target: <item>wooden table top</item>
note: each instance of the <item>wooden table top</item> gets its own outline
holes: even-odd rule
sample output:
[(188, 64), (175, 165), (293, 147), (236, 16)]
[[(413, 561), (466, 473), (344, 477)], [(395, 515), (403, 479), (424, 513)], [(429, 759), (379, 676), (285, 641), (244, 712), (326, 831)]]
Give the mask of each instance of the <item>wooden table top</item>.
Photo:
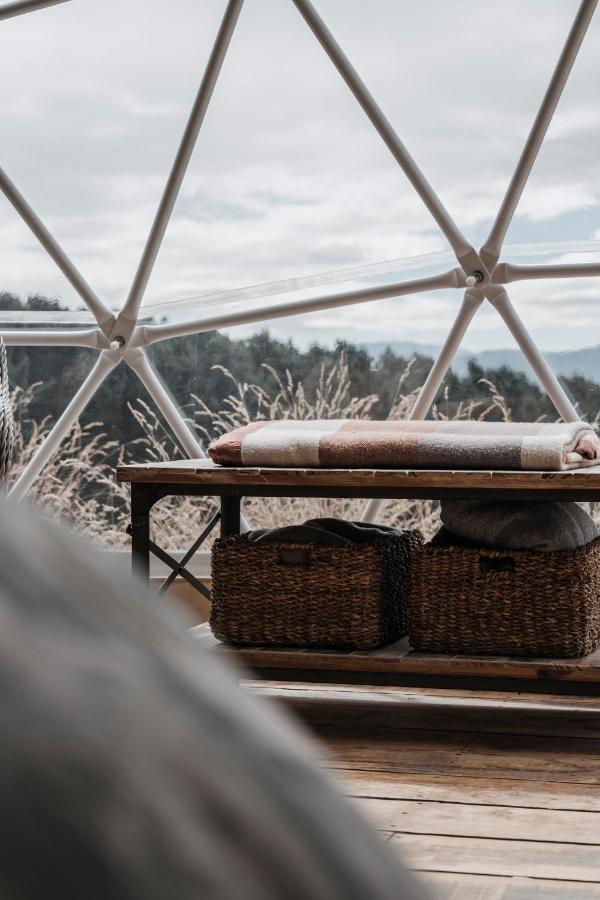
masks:
[(269, 487), (322, 489), (333, 488), (361, 489), (426, 490), (454, 490), (458, 492), (476, 490), (530, 492), (570, 492), (575, 500), (586, 493), (595, 492), (600, 500), (600, 466), (564, 471), (541, 471), (418, 469), (362, 469), (234, 467), (219, 466), (207, 459), (196, 459), (147, 464), (121, 466), (117, 468), (117, 479), (121, 482), (156, 484), (181, 484), (219, 487), (228, 486), (247, 488)]

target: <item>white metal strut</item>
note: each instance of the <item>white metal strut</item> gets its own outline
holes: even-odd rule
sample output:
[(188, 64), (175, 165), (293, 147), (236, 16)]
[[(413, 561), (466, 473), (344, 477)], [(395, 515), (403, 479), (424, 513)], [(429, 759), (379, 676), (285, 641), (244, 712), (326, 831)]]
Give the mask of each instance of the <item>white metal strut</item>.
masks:
[[(151, 325), (138, 324), (143, 297), (241, 11), (243, 0), (228, 0), (196, 97), (131, 286), (122, 308), (117, 315), (102, 302), (4, 171), (0, 169), (1, 190), (78, 293), (97, 322), (98, 328), (63, 331), (26, 329), (3, 330), (2, 334), (7, 344), (37, 346), (81, 346), (100, 351), (94, 367), (12, 489), (13, 496), (23, 497), (113, 367), (125, 361), (144, 384), (184, 451), (191, 456), (203, 455), (203, 450), (160, 377), (151, 366), (143, 348), (161, 340), (221, 328), (443, 288), (466, 289), (458, 315), (409, 416), (425, 418), (474, 315), (484, 300), (492, 303), (506, 323), (560, 415), (566, 420), (577, 419), (577, 412), (514, 309), (503, 284), (530, 279), (600, 276), (600, 263), (535, 266), (521, 266), (499, 261), (504, 239), (599, 0), (582, 0), (487, 240), (478, 253), (465, 238), (310, 0), (292, 0), (315, 36), (428, 209), (456, 255), (460, 268), (420, 279), (262, 306), (257, 305), (180, 322)], [(56, 4), (66, 0), (15, 0), (0, 5), (0, 20)], [(370, 501), (363, 516), (373, 519), (382, 504)]]

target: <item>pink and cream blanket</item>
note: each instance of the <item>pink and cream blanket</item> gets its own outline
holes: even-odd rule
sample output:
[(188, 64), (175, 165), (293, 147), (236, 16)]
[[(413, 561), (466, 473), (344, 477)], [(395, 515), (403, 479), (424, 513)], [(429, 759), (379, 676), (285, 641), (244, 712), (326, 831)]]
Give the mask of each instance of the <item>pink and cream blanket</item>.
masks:
[(221, 436), (210, 445), (208, 452), (214, 462), (228, 466), (373, 468), (419, 467), (430, 468), (561, 470), (593, 465), (598, 461), (600, 443), (591, 426), (585, 422), (567, 423), (529, 423), (462, 421), (279, 420), (254, 422)]

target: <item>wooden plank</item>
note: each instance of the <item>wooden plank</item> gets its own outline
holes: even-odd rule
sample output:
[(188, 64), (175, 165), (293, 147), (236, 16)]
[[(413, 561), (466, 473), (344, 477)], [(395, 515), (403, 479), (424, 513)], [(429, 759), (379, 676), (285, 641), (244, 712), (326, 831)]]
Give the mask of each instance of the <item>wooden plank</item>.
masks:
[(503, 777), (528, 780), (537, 778), (548, 781), (595, 784), (600, 784), (600, 741), (589, 739), (573, 739), (554, 737), (550, 739), (513, 735), (477, 735), (469, 745), (466, 751), (449, 763), (448, 772), (459, 772), (465, 775), (483, 775), (490, 778)]
[(574, 492), (600, 489), (600, 466), (565, 471), (461, 470), (439, 469), (356, 469), (240, 467), (219, 467), (208, 460), (180, 460), (173, 462), (119, 466), (116, 471), (118, 480), (122, 482), (189, 484), (216, 486), (262, 487), (271, 486), (297, 488), (391, 489), (395, 491), (406, 489), (497, 490), (540, 490), (546, 492), (566, 489)]
[(385, 831), (377, 830), (376, 833), (381, 840), (385, 843), (391, 840), (392, 836), (393, 836), (393, 832), (389, 831)]
[(560, 707), (554, 707), (551, 699), (547, 705), (533, 702), (513, 704), (506, 702), (495, 703), (492, 698), (475, 704), (462, 698), (428, 698), (419, 702), (409, 697), (403, 699), (396, 697), (392, 700), (369, 698), (347, 699), (342, 702), (322, 694), (312, 698), (309, 691), (305, 691), (303, 696), (291, 692), (287, 695), (273, 692), (268, 695), (313, 728), (326, 725), (336, 726), (345, 731), (363, 729), (367, 731), (392, 732), (419, 729), (442, 731), (456, 731), (458, 722), (462, 731), (483, 733), (527, 734), (540, 736), (587, 737), (600, 740), (600, 709)]
[[(549, 681), (582, 682), (600, 684), (600, 650), (576, 660), (561, 660), (494, 657), (473, 657), (418, 653), (410, 649), (407, 638), (376, 651), (346, 653), (342, 652), (270, 648), (236, 648), (221, 644), (212, 648), (225, 655), (239, 657), (245, 666), (259, 670), (277, 669), (297, 672), (301, 681), (303, 671), (319, 671), (340, 673), (361, 673), (377, 675), (436, 676), (448, 676), (480, 678), (522, 679), (528, 681)], [(203, 635), (199, 637), (199, 646), (206, 646), (210, 640)]]
[(526, 786), (523, 781), (505, 778), (473, 777), (457, 775), (420, 774), (334, 769), (328, 770), (342, 793), (350, 797), (449, 802), (535, 809), (566, 810), (600, 812), (600, 785), (553, 782), (532, 779)]
[(543, 738), (518, 735), (478, 735), (456, 732), (410, 731), (394, 734), (387, 732), (372, 732), (368, 734), (341, 733), (337, 726), (325, 726), (316, 732), (327, 749), (325, 764), (337, 769), (457, 775), (481, 778), (504, 778), (527, 781), (538, 779), (542, 781), (600, 785), (600, 741), (592, 739)]
[(328, 768), (352, 770), (420, 774), (457, 774), (452, 768), (455, 757), (466, 749), (475, 738), (473, 734), (444, 732), (412, 732), (408, 730), (404, 733), (401, 741), (380, 735), (368, 734), (347, 736), (337, 735), (337, 729), (320, 729), (316, 734), (323, 746), (323, 765)]
[(347, 652), (285, 648), (235, 647), (215, 642), (207, 624), (193, 629), (193, 635), (200, 648), (217, 650), (227, 655), (239, 656), (246, 666), (257, 669), (276, 669), (298, 670), (300, 681), (302, 670), (337, 672), (361, 672), (377, 674), (457, 676), (489, 678), (513, 678), (531, 680), (580, 681), (600, 683), (600, 649), (585, 657), (573, 659), (517, 658), (486, 656), (471, 656), (417, 653), (410, 648), (407, 637), (377, 650)]
[(560, 715), (566, 717), (585, 715), (592, 727), (600, 715), (600, 698), (583, 696), (563, 696), (538, 692), (486, 691), (472, 689), (389, 686), (350, 685), (303, 682), (276, 682), (267, 680), (245, 679), (241, 685), (253, 693), (273, 699), (285, 705), (316, 712), (334, 710), (342, 716), (371, 712), (385, 722), (397, 712), (398, 716), (413, 715), (417, 711), (453, 709), (460, 714), (481, 712), (482, 717), (497, 712), (501, 715), (520, 712)]
[[(469, 706), (496, 707), (509, 707), (528, 709), (530, 705), (544, 709), (569, 710), (582, 711), (586, 710), (600, 712), (600, 697), (580, 695), (564, 696), (551, 693), (519, 691), (490, 691), (474, 688), (452, 688), (392, 685), (343, 684), (297, 680), (293, 682), (249, 677), (241, 681), (241, 686), (255, 693), (294, 703), (295, 698), (311, 698), (327, 702), (335, 700), (342, 704), (348, 701), (368, 701), (372, 703), (403, 702), (419, 704), (438, 703), (442, 705), (462, 704), (467, 700)], [(219, 642), (213, 638), (213, 646)]]
[(533, 841), (501, 840), (480, 838), (428, 835), (393, 834), (387, 844), (402, 855), (411, 869), (418, 871), (436, 871), (552, 879), (573, 881), (594, 882), (600, 881), (600, 845), (562, 844)]
[(600, 812), (592, 812), (517, 808), (456, 802), (414, 801), (367, 798), (354, 798), (353, 803), (377, 831), (460, 836), (528, 841), (557, 842), (600, 845)]
[(437, 872), (420, 873), (420, 880), (429, 888), (436, 900), (587, 900), (600, 896), (598, 883), (565, 881), (520, 877), (460, 874)]

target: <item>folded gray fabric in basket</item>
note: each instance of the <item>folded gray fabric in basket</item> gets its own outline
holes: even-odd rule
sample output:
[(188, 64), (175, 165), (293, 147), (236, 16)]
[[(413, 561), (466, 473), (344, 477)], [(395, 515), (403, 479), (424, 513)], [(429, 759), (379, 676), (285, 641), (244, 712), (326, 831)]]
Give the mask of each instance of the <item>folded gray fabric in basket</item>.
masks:
[(323, 546), (344, 546), (356, 544), (371, 543), (383, 538), (401, 534), (399, 530), (391, 527), (360, 522), (346, 521), (330, 517), (309, 519), (303, 524), (286, 526), (273, 529), (257, 529), (247, 533), (247, 540), (252, 543), (310, 543)]
[(543, 502), (483, 501), (441, 501), (441, 520), (450, 537), (443, 530), (436, 535), (436, 545), (441, 546), (452, 543), (451, 536), (460, 539), (454, 542), (467, 546), (477, 546), (500, 549), (526, 549), (544, 552), (565, 549), (572, 549), (587, 544), (598, 537), (598, 528), (588, 513), (575, 502), (548, 501)]

